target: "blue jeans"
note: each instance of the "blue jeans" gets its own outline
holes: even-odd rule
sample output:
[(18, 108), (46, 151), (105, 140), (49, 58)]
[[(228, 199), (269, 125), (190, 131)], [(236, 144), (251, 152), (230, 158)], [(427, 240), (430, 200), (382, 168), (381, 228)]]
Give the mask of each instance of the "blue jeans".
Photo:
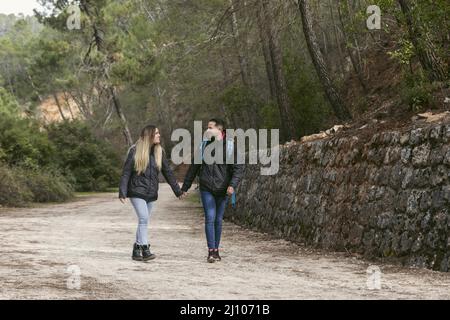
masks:
[(222, 222), (227, 201), (227, 196), (216, 196), (209, 192), (205, 191), (201, 191), (201, 198), (205, 214), (205, 231), (207, 240), (207, 244), (209, 249), (218, 249), (220, 242), (222, 230)]
[(134, 208), (138, 218), (138, 225), (136, 235), (136, 243), (139, 245), (148, 245), (148, 238), (147, 236), (149, 219), (151, 214), (154, 202), (147, 202), (140, 198), (130, 198), (130, 202), (131, 202)]

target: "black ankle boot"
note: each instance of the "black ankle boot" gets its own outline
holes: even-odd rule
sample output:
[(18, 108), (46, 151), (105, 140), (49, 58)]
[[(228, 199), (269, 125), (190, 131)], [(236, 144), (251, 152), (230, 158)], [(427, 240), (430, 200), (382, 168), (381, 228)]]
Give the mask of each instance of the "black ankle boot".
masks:
[(151, 253), (150, 249), (150, 245), (142, 245), (141, 247), (142, 251), (143, 261), (147, 261), (156, 258), (156, 256), (155, 255)]
[(219, 250), (218, 249), (214, 251), (214, 259), (217, 261), (221, 261), (221, 258), (219, 254)]
[(214, 252), (213, 250), (209, 250), (208, 253), (207, 262), (212, 263), (214, 263), (216, 261), (214, 257)]
[(141, 246), (136, 243), (135, 243), (133, 247), (132, 255), (132, 259), (138, 261), (142, 261), (143, 259), (141, 248)]

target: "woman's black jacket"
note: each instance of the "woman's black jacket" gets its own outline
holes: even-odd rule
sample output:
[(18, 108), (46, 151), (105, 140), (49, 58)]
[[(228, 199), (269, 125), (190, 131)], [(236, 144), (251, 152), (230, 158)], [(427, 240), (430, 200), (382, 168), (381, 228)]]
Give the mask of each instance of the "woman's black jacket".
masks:
[[(140, 198), (145, 200), (148, 202), (157, 200), (158, 196), (159, 180), (159, 173), (153, 153), (153, 147), (150, 153), (150, 161), (145, 171), (139, 175), (137, 173), (134, 168), (134, 156), (136, 151), (136, 147), (134, 144), (128, 151), (127, 159), (124, 164), (119, 186), (119, 198), (134, 197)], [(161, 171), (164, 177), (171, 187), (176, 196), (179, 197), (182, 193), (168, 162), (163, 153)]]

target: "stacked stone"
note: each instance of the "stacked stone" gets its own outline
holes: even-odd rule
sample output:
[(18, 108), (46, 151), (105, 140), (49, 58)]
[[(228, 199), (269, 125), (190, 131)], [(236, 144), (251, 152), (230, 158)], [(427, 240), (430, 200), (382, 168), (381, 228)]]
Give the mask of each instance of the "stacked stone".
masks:
[(367, 258), (393, 258), (409, 265), (449, 271), (450, 265), (450, 124), (430, 124), (422, 127), (400, 131), (389, 131), (377, 133), (368, 138), (353, 136), (337, 136), (326, 139), (286, 145), (280, 147), (280, 170), (276, 176), (260, 176), (260, 165), (247, 165), (244, 179), (239, 189), (236, 209), (227, 209), (227, 217), (240, 224), (287, 239), (330, 250), (344, 250), (362, 254)]

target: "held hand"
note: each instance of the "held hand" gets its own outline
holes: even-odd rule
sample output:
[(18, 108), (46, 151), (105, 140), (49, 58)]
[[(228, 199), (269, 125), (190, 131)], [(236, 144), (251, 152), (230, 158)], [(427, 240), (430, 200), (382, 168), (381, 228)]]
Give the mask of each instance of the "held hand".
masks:
[(188, 194), (188, 193), (183, 191), (183, 193), (177, 198), (181, 200), (182, 200), (186, 198)]
[(227, 190), (227, 194), (231, 196), (234, 192), (234, 188), (231, 186), (229, 186)]
[(128, 202), (128, 199), (126, 198), (119, 198), (120, 201), (124, 204)]

